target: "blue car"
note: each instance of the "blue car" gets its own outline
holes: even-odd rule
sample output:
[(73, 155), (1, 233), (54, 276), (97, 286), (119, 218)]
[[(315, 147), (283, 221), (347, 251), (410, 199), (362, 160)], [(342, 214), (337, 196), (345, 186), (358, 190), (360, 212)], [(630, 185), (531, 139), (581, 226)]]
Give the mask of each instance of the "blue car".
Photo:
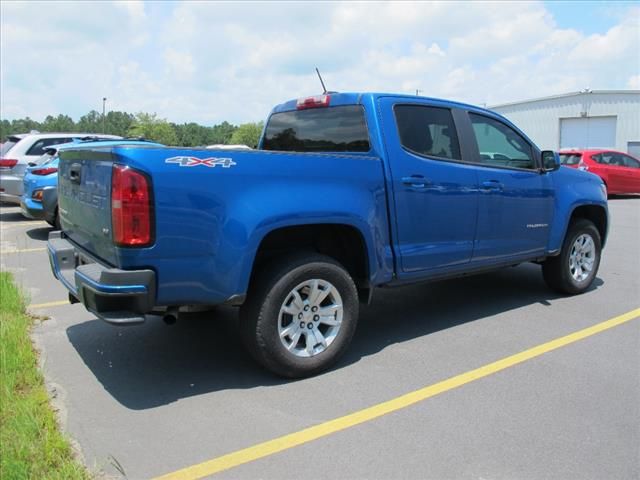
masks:
[(72, 142), (53, 146), (47, 149), (37, 165), (32, 165), (27, 168), (24, 178), (24, 188), (21, 200), (21, 211), (24, 216), (31, 219), (45, 220), (56, 229), (60, 229), (58, 210), (58, 197), (57, 193), (59, 152), (66, 148), (82, 146), (105, 147), (112, 147), (117, 145), (148, 146), (163, 146), (162, 144), (146, 141), (141, 139), (135, 140), (120, 140), (92, 138), (84, 140), (76, 140)]

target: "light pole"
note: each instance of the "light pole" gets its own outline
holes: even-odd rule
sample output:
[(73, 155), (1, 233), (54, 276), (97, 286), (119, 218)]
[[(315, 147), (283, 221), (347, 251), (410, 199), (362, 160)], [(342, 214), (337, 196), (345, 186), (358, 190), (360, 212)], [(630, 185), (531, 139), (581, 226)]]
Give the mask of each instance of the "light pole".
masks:
[(416, 89), (416, 96), (419, 96), (419, 93), (423, 91), (422, 90)]
[(105, 119), (106, 121), (105, 112), (105, 106), (107, 98), (105, 97), (103, 97), (103, 103), (102, 116), (103, 130), (103, 134), (106, 134), (106, 126)]

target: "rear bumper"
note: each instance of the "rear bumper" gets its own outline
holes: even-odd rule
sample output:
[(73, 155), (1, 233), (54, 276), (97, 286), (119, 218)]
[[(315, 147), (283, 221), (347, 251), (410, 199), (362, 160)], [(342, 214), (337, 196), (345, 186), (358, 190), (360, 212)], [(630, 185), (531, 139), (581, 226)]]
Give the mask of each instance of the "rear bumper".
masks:
[(0, 192), (0, 201), (3, 202), (19, 205), (21, 197), (18, 195), (12, 195), (4, 192)]
[(36, 219), (41, 220), (45, 218), (44, 211), (41, 203), (29, 199), (25, 200), (23, 197), (20, 202), (21, 212), (26, 218), (32, 219)]
[(144, 315), (154, 308), (156, 284), (155, 273), (151, 270), (135, 270), (131, 271), (114, 268), (101, 264), (78, 249), (75, 245), (65, 238), (60, 231), (50, 232), (48, 244), (48, 254), (54, 276), (69, 290), (70, 294), (81, 302), (88, 311), (109, 323), (121, 325), (142, 323), (145, 319)]
[(16, 204), (20, 204), (20, 198), (23, 192), (23, 179), (17, 176), (5, 173), (6, 174), (0, 174), (0, 200), (4, 202), (8, 202)]

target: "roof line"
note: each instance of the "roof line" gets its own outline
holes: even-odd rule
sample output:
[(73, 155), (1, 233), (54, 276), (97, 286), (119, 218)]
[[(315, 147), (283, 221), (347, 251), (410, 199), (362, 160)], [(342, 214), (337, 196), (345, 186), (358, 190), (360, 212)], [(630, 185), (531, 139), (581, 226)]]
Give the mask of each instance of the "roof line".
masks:
[(523, 104), (556, 99), (582, 95), (595, 94), (640, 94), (640, 90), (590, 90), (586, 91), (582, 91), (565, 93), (566, 94), (560, 94), (524, 100), (492, 105), (486, 108), (492, 109), (496, 108)]

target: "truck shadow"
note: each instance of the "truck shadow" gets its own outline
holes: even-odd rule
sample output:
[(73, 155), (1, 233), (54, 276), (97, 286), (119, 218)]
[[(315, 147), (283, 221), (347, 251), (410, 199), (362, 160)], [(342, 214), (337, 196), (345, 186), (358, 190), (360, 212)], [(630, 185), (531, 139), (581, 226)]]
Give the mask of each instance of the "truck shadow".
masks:
[[(193, 314), (170, 327), (165, 326), (159, 317), (152, 317), (145, 324), (135, 327), (113, 327), (97, 319), (67, 328), (68, 338), (84, 362), (107, 391), (125, 407), (135, 410), (148, 409), (171, 403), (183, 398), (229, 389), (248, 389), (260, 386), (271, 386), (291, 382), (272, 375), (254, 363), (239, 341), (237, 322), (237, 309), (224, 307), (207, 314)], [(347, 368), (364, 357), (375, 354), (389, 346), (469, 322), (480, 321), (485, 317), (537, 303), (550, 306), (549, 301), (560, 297), (551, 292), (542, 281), (538, 266), (524, 265), (479, 276), (378, 291), (371, 306), (362, 307), (359, 327), (349, 351), (334, 369)], [(592, 288), (597, 288), (604, 283), (597, 278)]]
[[(26, 222), (31, 221), (25, 217), (21, 214), (19, 209), (16, 209), (14, 205), (3, 204), (0, 212), (0, 221), (9, 223), (12, 222)], [(37, 219), (32, 221), (37, 222)]]
[(50, 232), (54, 230), (54, 228), (50, 226), (45, 226), (47, 227), (42, 227), (30, 229), (31, 230), (26, 231), (26, 235), (33, 240), (42, 241), (47, 241)]

